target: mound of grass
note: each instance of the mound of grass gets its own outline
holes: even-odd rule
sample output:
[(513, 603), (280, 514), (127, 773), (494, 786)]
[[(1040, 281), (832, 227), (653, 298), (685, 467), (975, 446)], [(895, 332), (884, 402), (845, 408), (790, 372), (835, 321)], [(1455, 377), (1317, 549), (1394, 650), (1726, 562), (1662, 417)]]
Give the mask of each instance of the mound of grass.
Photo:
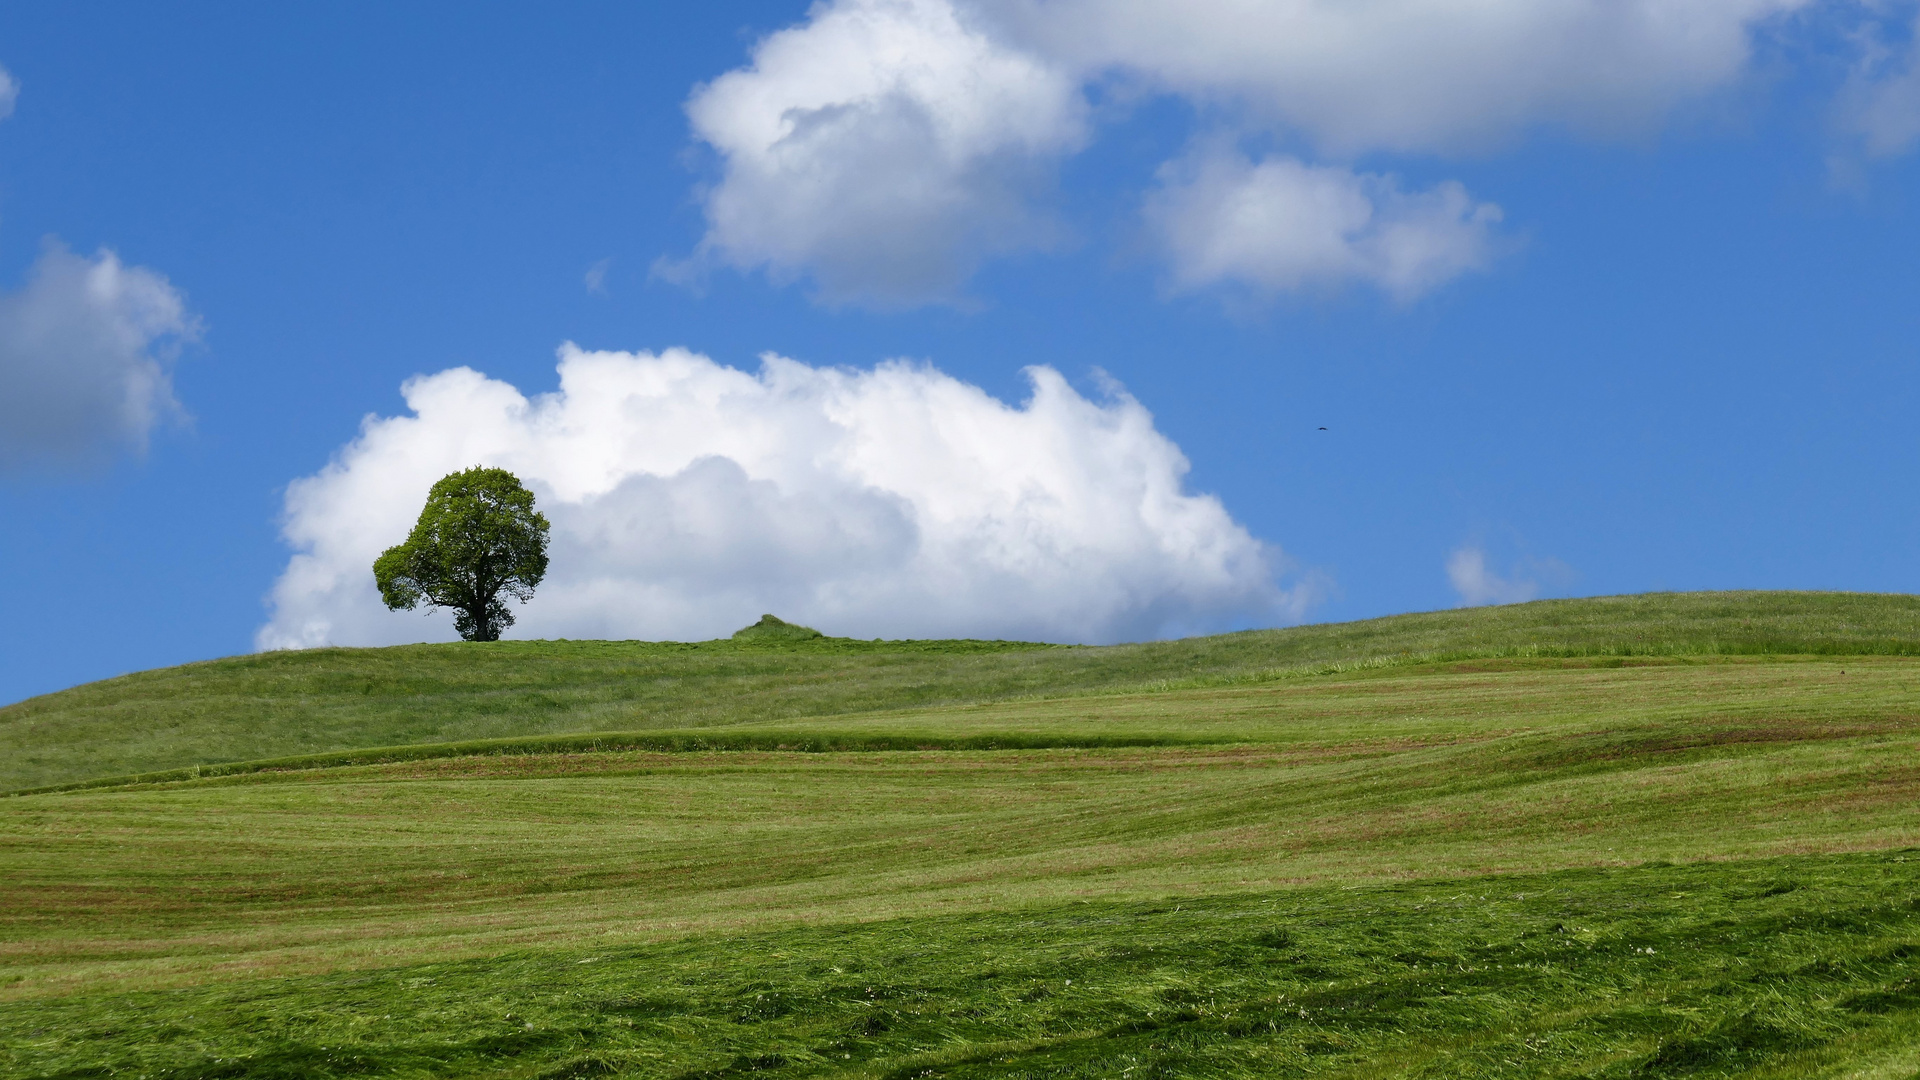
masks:
[(465, 962), (239, 983), (164, 993), (108, 993), (0, 1005), (0, 1072), (23, 1080), (115, 1075), (179, 1078), (474, 1077), (1124, 1077), (1579, 1076), (1600, 1078), (1906, 1076), (1919, 1065), (1920, 861), (1902, 853), (1511, 876), (1357, 889), (1313, 889), (1140, 903), (1084, 902), (1021, 910), (706, 937), (650, 946), (522, 953)]
[(764, 615), (755, 623), (735, 632), (730, 639), (737, 642), (755, 642), (780, 643), (818, 639), (825, 636), (818, 630), (786, 622), (769, 613)]
[(1111, 647), (1059, 647), (1009, 641), (867, 642), (833, 637), (731, 640), (696, 643), (516, 641), (257, 654), (135, 674), (32, 699), (0, 709), (0, 790), (40, 787), (96, 777), (367, 748), (580, 733), (705, 728), (1011, 700), (1248, 683), (1300, 672), (1474, 658), (1756, 655), (1920, 655), (1920, 598), (1902, 595), (1749, 592), (1672, 594), (1553, 601)]

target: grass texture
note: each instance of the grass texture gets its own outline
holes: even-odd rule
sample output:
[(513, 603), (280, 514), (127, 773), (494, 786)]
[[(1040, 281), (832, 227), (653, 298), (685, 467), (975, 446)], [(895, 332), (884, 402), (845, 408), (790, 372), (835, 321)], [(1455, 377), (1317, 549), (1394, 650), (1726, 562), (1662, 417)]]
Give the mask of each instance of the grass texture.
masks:
[(518, 952), (468, 961), (153, 992), (114, 992), (0, 1005), (0, 1072), (20, 1080), (117, 1076), (196, 1080), (245, 1077), (303, 1080), (374, 1076), (526, 1078), (642, 1077), (1031, 1078), (1311, 1077), (1906, 1078), (1920, 1067), (1920, 858), (1897, 853), (1534, 874), (1456, 882), (1244, 893), (1175, 902), (1081, 902), (1007, 911), (690, 939), (654, 945)]
[(1140, 898), (1595, 866), (1883, 849), (1920, 844), (1920, 717), (1913, 709), (1920, 662), (1903, 658), (1499, 661), (1358, 671), (1254, 686), (968, 707), (865, 721), (911, 738), (920, 729), (1189, 734), (1198, 745), (1019, 750), (620, 752), (493, 755), (284, 771), (0, 799), (0, 995), (60, 992), (109, 982), (155, 986), (423, 960), (531, 945), (565, 946), (814, 921), (875, 919), (1093, 898)]
[[(1920, 1057), (1920, 605), (1910, 598), (1820, 594), (1714, 594), (1565, 601), (1096, 650), (985, 642), (876, 643), (797, 637), (691, 644), (532, 642), (263, 655), (132, 676), (10, 706), (0, 718), (18, 787), (37, 779), (71, 786), (0, 799), (0, 1075), (25, 1078), (568, 1077), (1215, 1077), (1246, 1076), (1915, 1077)], [(100, 774), (171, 769), (129, 782)]]
[(262, 653), (124, 676), (0, 707), (0, 791), (64, 784), (100, 777), (369, 748), (569, 734), (695, 729), (1010, 700), (1254, 682), (1322, 669), (1454, 659), (1521, 656), (1920, 655), (1920, 598), (1904, 595), (1748, 592), (1649, 595), (1554, 601), (1132, 645), (1064, 648), (1005, 642), (862, 642), (842, 638), (729, 640), (695, 643), (520, 641)]

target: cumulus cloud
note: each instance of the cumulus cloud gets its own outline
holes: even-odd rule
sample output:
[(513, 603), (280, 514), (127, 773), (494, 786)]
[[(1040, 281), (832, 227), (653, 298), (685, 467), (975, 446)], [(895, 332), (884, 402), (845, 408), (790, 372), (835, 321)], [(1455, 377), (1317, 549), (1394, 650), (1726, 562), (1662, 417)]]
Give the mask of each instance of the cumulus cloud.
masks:
[(1427, 191), (1405, 192), (1391, 176), (1358, 173), (1342, 167), (1310, 165), (1289, 157), (1270, 157), (1257, 163), (1233, 149), (1213, 145), (1160, 169), (1158, 188), (1148, 195), (1143, 212), (1150, 231), (1169, 256), (1172, 286), (1181, 291), (1237, 282), (1268, 293), (1353, 281), (1375, 284), (1401, 300), (1412, 298), (1460, 274), (1485, 267), (1495, 255), (1494, 229), (1502, 217), (1497, 205), (1475, 202), (1459, 183), (1445, 182)]
[(1863, 54), (1837, 104), (1840, 126), (1846, 134), (1857, 140), (1857, 149), (1870, 159), (1907, 153), (1920, 139), (1920, 18), (1904, 29), (1905, 43), (1887, 44), (1880, 26), (1869, 27), (1862, 35)]
[(696, 89), (687, 107), (695, 133), (721, 156), (722, 176), (703, 196), (708, 228), (697, 259), (713, 259), (742, 268), (766, 267), (776, 278), (810, 277), (823, 300), (890, 305), (952, 299), (983, 258), (1047, 245), (1055, 231), (1033, 202), (1056, 158), (1079, 147), (1085, 136), (1084, 105), (1075, 82), (1038, 58), (987, 37), (947, 0), (839, 0), (816, 7), (805, 24), (773, 34), (755, 47), (752, 64)]
[(33, 463), (72, 463), (95, 458), (117, 446), (143, 449), (153, 428), (165, 419), (182, 415), (172, 391), (168, 368), (173, 346), (196, 337), (199, 328), (182, 295), (154, 270), (123, 264), (115, 253), (103, 249), (88, 259), (49, 240), (20, 290), (0, 295), (0, 468)]
[[(1481, 150), (1545, 125), (1604, 135), (1645, 129), (1682, 101), (1727, 87), (1744, 74), (1760, 27), (1816, 0), (1381, 0), (1350, 4), (1289, 0), (823, 0), (801, 24), (760, 41), (750, 64), (697, 89), (688, 106), (695, 134), (720, 154), (721, 176), (704, 194), (708, 231), (694, 260), (656, 269), (682, 281), (708, 262), (768, 269), (778, 281), (810, 276), (826, 301), (897, 305), (953, 299), (982, 260), (1047, 244), (1055, 234), (1036, 202), (1058, 162), (1090, 142), (1084, 88), (1114, 84), (1185, 98), (1214, 124), (1251, 134), (1302, 140), (1335, 165), (1369, 153), (1450, 153)], [(1257, 280), (1277, 289), (1354, 276), (1415, 292), (1485, 258), (1486, 219), (1456, 186), (1392, 198), (1381, 216), (1381, 180), (1282, 160), (1260, 166), (1268, 189), (1290, 178), (1297, 193), (1333, 195), (1342, 214), (1370, 202), (1369, 221), (1390, 221), (1397, 240), (1357, 246), (1303, 222), (1311, 201), (1284, 210), (1299, 238), (1338, 248), (1331, 260), (1306, 248), (1276, 248), (1233, 256), (1241, 265), (1223, 277)], [(1205, 230), (1180, 242), (1174, 254), (1218, 247), (1218, 235)]]
[(370, 419), (327, 468), (289, 486), (284, 534), (296, 551), (272, 593), (272, 617), (257, 635), (261, 648), (451, 639), (450, 619), (385, 611), (368, 568), (382, 549), (405, 538), (433, 480), (474, 463), (509, 468), (533, 488), (552, 525), (552, 571), (516, 625), (527, 637), (706, 638), (727, 633), (769, 611), (848, 636), (981, 636), (1108, 642), (1298, 619), (1310, 593), (1276, 584), (1282, 556), (1237, 525), (1215, 498), (1183, 490), (1187, 461), (1139, 403), (1116, 389), (1106, 402), (1085, 399), (1050, 368), (1031, 369), (1032, 399), (1016, 408), (927, 366), (892, 361), (869, 371), (817, 368), (769, 354), (753, 375), (679, 349), (658, 354), (561, 350), (558, 391), (533, 397), (464, 367), (410, 380), (403, 390), (412, 415)]

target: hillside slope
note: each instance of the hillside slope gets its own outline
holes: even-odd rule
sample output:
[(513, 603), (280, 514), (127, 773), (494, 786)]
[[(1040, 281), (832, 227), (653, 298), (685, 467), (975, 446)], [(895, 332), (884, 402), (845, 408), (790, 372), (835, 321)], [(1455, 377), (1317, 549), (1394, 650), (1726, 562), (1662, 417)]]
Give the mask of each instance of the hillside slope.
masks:
[(1581, 867), (1898, 848), (1920, 843), (1920, 764), (1913, 759), (1920, 658), (1515, 659), (1375, 669), (1244, 686), (1004, 703), (779, 724), (844, 725), (917, 739), (943, 729), (1048, 731), (1060, 736), (1185, 735), (1186, 745), (832, 753), (607, 751), (480, 755), (149, 783), (0, 799), (0, 997), (9, 966), (39, 993), (69, 982), (194, 979), (230, 969), (264, 973), (680, 933), (1044, 904), (1102, 896), (1139, 898)]
[(1913, 598), (1738, 593), (1571, 601), (1102, 649), (973, 642), (522, 643), (280, 654), (214, 662), (84, 687), (6, 710), (15, 745), (69, 770), (171, 755), (559, 726), (653, 727), (621, 737), (541, 736), (342, 753), (285, 766), (246, 765), (0, 797), (0, 1076), (53, 1080), (112, 1075), (238, 1080), (303, 1078), (866, 1077), (1591, 1076), (1900, 1077), (1920, 1067), (1920, 996), (1912, 976), (1920, 925), (1920, 661)]
[(1730, 592), (1647, 595), (1538, 602), (1121, 646), (1065, 647), (1005, 642), (866, 642), (835, 638), (687, 643), (519, 641), (264, 653), (162, 669), (94, 683), (0, 708), (0, 791), (171, 768), (360, 748), (562, 733), (702, 728), (1179, 685), (1233, 684), (1321, 666), (1519, 655), (1920, 655), (1920, 597), (1883, 594)]

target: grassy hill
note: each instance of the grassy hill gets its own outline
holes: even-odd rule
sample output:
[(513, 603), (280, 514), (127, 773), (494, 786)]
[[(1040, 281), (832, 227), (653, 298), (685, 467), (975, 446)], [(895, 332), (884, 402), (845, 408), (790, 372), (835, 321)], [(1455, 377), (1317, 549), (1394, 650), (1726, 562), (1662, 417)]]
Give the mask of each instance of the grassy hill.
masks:
[(520, 641), (262, 653), (128, 675), (0, 707), (0, 791), (68, 783), (95, 777), (368, 748), (563, 734), (703, 729), (953, 705), (1188, 686), (1236, 685), (1327, 668), (1516, 656), (1579, 657), (1779, 655), (1920, 655), (1920, 597), (1902, 595), (1750, 592), (1639, 595), (1416, 614), (1356, 622), (1097, 648), (968, 641), (868, 642), (837, 638), (723, 640), (697, 643)]
[(1920, 601), (1910, 597), (1753, 593), (1563, 601), (1113, 648), (783, 638), (688, 644), (530, 642), (258, 655), (131, 676), (23, 702), (0, 714), (15, 785), (308, 752), (332, 758), (0, 799), (0, 1076), (492, 1077), (1694, 1076), (1911, 1076), (1920, 1071), (1920, 754)]

